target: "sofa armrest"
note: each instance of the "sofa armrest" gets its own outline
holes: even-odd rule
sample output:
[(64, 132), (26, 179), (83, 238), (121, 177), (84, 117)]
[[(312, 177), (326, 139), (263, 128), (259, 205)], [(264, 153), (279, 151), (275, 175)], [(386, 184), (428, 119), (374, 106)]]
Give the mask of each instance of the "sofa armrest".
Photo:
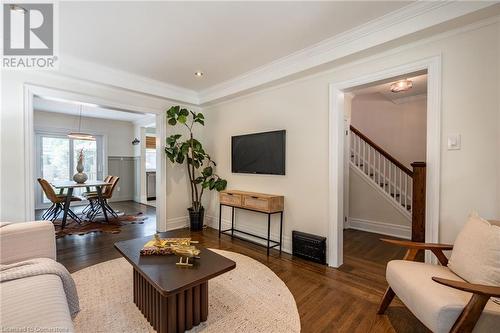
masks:
[(12, 223), (3, 223), (0, 226), (0, 264), (7, 264), (37, 258), (47, 258), (56, 259), (55, 230), (53, 224), (49, 221), (32, 221), (34, 222)]

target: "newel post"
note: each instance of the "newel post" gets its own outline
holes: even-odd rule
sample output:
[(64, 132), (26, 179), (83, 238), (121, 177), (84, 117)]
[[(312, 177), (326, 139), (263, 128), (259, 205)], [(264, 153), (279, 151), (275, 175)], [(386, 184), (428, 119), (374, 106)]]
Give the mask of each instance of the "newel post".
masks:
[(412, 241), (419, 242), (425, 242), (425, 214), (426, 210), (425, 206), (426, 202), (426, 162), (412, 162), (411, 165), (413, 169), (413, 182), (412, 205)]

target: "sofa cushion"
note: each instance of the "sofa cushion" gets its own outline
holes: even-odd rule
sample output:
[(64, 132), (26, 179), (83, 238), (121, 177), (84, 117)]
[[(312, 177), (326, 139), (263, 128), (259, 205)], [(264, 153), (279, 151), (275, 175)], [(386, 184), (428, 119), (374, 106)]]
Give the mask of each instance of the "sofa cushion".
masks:
[(498, 286), (500, 285), (500, 227), (491, 224), (474, 213), (470, 215), (466, 224), (458, 235), (449, 261), (448, 266), (452, 271), (466, 281), (471, 283)]
[(66, 297), (61, 280), (58, 276), (50, 274), (46, 275), (40, 275), (4, 282), (0, 284), (0, 312), (2, 315), (2, 328), (6, 328), (10, 331), (43, 332), (75, 332), (69, 311)]
[(14, 223), (2, 222), (0, 229), (0, 264), (9, 264), (35, 258), (45, 258), (56, 259), (56, 249), (54, 225), (49, 221), (34, 221), (30, 222)]
[[(431, 277), (440, 277), (460, 281), (464, 281), (446, 267), (416, 262), (400, 260), (393, 260), (388, 263), (386, 277), (389, 284), (396, 294), (411, 312), (425, 325), (435, 333), (449, 332), (451, 328), (463, 309), (470, 299), (472, 294), (439, 284), (433, 281)], [(487, 304), (473, 332), (494, 332), (500, 325), (500, 306), (490, 300)]]

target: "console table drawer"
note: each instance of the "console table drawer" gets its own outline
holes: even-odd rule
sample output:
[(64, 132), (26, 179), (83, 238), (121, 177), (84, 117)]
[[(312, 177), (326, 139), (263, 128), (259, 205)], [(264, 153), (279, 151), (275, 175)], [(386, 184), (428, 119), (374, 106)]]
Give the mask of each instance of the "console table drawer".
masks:
[(267, 213), (273, 213), (282, 212), (284, 209), (284, 197), (279, 195), (266, 194), (234, 190), (226, 190), (219, 193), (220, 204), (245, 209)]
[(263, 211), (269, 211), (269, 200), (267, 199), (254, 196), (250, 196), (246, 195), (244, 196), (243, 197), (243, 207), (250, 209), (258, 210)]
[(226, 193), (221, 192), (220, 195), (220, 203), (223, 204), (238, 206), (241, 206), (242, 204), (242, 200), (241, 195), (238, 194)]

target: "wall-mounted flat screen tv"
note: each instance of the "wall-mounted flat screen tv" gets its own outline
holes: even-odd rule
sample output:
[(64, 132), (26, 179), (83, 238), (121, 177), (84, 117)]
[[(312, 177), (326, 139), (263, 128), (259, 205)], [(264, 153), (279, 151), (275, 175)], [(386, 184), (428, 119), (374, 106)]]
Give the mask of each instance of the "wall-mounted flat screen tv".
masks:
[(268, 174), (277, 175), (285, 175), (285, 148), (286, 130), (275, 131), (235, 136), (232, 137), (232, 173), (239, 173)]

